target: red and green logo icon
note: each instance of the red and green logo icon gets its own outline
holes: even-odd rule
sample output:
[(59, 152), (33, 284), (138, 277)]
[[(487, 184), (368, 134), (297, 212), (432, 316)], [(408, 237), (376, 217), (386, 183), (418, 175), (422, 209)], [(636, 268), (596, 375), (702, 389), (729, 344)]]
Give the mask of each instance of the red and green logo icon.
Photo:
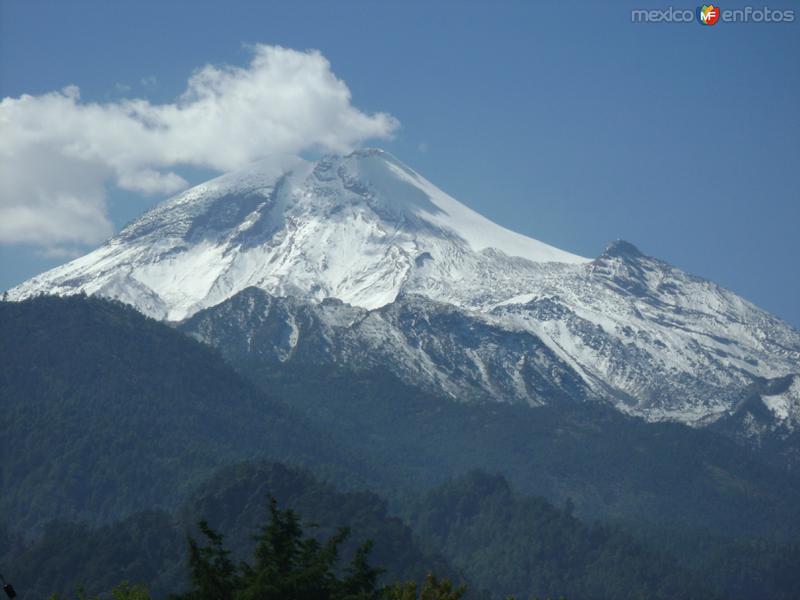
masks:
[(699, 23), (707, 26), (711, 26), (716, 24), (720, 17), (720, 8), (711, 4), (697, 8), (697, 18)]

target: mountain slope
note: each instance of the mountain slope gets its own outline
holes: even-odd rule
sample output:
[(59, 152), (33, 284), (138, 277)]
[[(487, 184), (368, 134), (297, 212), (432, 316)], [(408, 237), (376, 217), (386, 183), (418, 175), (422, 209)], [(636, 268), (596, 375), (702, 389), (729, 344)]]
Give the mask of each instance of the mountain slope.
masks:
[(195, 484), (219, 466), (244, 459), (263, 456), (313, 465), (318, 469), (337, 473), (341, 481), (355, 481), (365, 473), (366, 457), (354, 458), (332, 433), (315, 428), (291, 408), (254, 387), (227, 366), (213, 350), (156, 321), (148, 319), (132, 309), (100, 299), (43, 297), (20, 303), (0, 303), (0, 490), (0, 511), (5, 521), (19, 531), (29, 531), (46, 520), (58, 517), (104, 522), (144, 508), (171, 507), (186, 497)]
[[(237, 333), (234, 319), (223, 318), (211, 338), (228, 361), (262, 388), (278, 395), (326, 429), (339, 432), (359, 452), (404, 474), (403, 493), (430, 486), (474, 468), (503, 473), (522, 491), (546, 497), (560, 504), (571, 498), (581, 516), (676, 527), (677, 523), (727, 532), (779, 535), (797, 530), (800, 487), (796, 473), (766, 447), (758, 453), (706, 428), (693, 429), (674, 423), (648, 423), (598, 403), (556, 402), (534, 409), (518, 404), (474, 402), (464, 403), (421, 391), (418, 385), (403, 382), (387, 368), (356, 370), (324, 361), (325, 351), (317, 352), (325, 330), (303, 325), (293, 354), (282, 362), (274, 358), (270, 346), (285, 334), (267, 322), (251, 336)], [(201, 314), (184, 324), (188, 329), (199, 323), (212, 327)]]
[(521, 329), (510, 330), (478, 313), (463, 310), (416, 295), (402, 295), (393, 303), (371, 311), (334, 300), (312, 303), (290, 298), (275, 298), (256, 288), (249, 288), (217, 306), (200, 312), (178, 325), (180, 329), (206, 343), (221, 349), (232, 365), (259, 364), (266, 368), (279, 366), (284, 363), (340, 367), (363, 373), (384, 368), (402, 380), (429, 393), (463, 401), (483, 402), (498, 399), (506, 402), (521, 401), (537, 406), (557, 402), (580, 402), (595, 398), (581, 377), (533, 333)]
[[(672, 420), (702, 426), (734, 413), (754, 382), (800, 374), (800, 332), (731, 292), (642, 253), (626, 242), (614, 242), (594, 261), (579, 257), (499, 227), (450, 197), (384, 151), (366, 149), (344, 157), (327, 157), (314, 163), (300, 162), (277, 178), (265, 164), (226, 175), (173, 197), (140, 218), (97, 250), (11, 289), (9, 298), (83, 292), (117, 298), (156, 318), (179, 322), (253, 287), (293, 302), (316, 305), (331, 297), (353, 307), (342, 311), (365, 337), (354, 344), (379, 355), (406, 378), (464, 400), (510, 401), (538, 405), (564, 396), (547, 397), (554, 390), (575, 390), (575, 400), (594, 399), (649, 420)], [(425, 315), (448, 312), (488, 336), (475, 342), (476, 351), (453, 356), (453, 332), (427, 330), (428, 341), (422, 340)], [(348, 353), (339, 345), (352, 336), (342, 323), (330, 344), (339, 360), (358, 365), (365, 352)], [(405, 318), (410, 297), (419, 297), (417, 318)], [(786, 412), (793, 428), (800, 410), (792, 398)], [(283, 352), (293, 344), (298, 333), (289, 321)]]
[[(620, 411), (652, 420), (674, 420), (701, 425), (732, 415), (750, 394), (753, 382), (766, 380), (758, 372), (774, 376), (794, 368), (790, 351), (780, 344), (780, 328), (774, 338), (758, 339), (747, 349), (736, 343), (714, 316), (686, 308), (671, 313), (669, 325), (646, 316), (659, 301), (643, 297), (640, 310), (632, 303), (615, 313), (593, 303), (604, 291), (595, 288), (570, 305), (552, 291), (518, 304), (505, 304), (486, 312), (463, 309), (418, 295), (401, 294), (393, 303), (371, 311), (332, 300), (316, 303), (294, 298), (276, 298), (256, 288), (248, 288), (217, 306), (201, 311), (178, 326), (199, 340), (222, 349), (232, 363), (259, 361), (265, 368), (290, 361), (345, 367), (359, 373), (378, 368), (390, 371), (405, 382), (433, 394), (468, 402), (514, 402), (537, 406), (556, 403), (608, 402)], [(800, 403), (790, 393), (765, 414), (774, 424), (756, 431), (784, 436), (795, 429)], [(708, 330), (717, 333), (700, 333), (704, 319)], [(773, 366), (782, 359), (783, 370)]]
[[(335, 297), (355, 305), (372, 308), (391, 302), (400, 290), (418, 285), (409, 281), (435, 256), (433, 272), (421, 285), (445, 288), (456, 278), (466, 278), (473, 272), (493, 270), (498, 250), (506, 254), (510, 269), (515, 263), (508, 257), (520, 257), (525, 263), (551, 261), (573, 264), (586, 260), (501, 228), (456, 201), (382, 151), (372, 150), (310, 163), (298, 162), (293, 170), (276, 179), (259, 166), (212, 180), (181, 194), (150, 211), (96, 251), (23, 284), (9, 293), (12, 300), (41, 292), (102, 294), (125, 300), (151, 316), (176, 321), (221, 301), (248, 286), (256, 286), (278, 295), (296, 295), (316, 299)], [(485, 294), (480, 288), (467, 293)]]
[(542, 281), (534, 293), (496, 307), (490, 314), (511, 327), (519, 327), (536, 333), (583, 376), (596, 392), (607, 397), (619, 410), (654, 420), (668, 419), (701, 425), (731, 412), (755, 379), (779, 377), (800, 372), (800, 332), (715, 283), (687, 274), (664, 262), (645, 255), (626, 242), (617, 242), (609, 246), (599, 258), (566, 275)]
[[(756, 532), (794, 531), (799, 500), (796, 476), (710, 431), (696, 431), (674, 424), (646, 424), (594, 403), (575, 403), (570, 397), (535, 410), (512, 404), (459, 403), (423, 391), (380, 368), (360, 371), (323, 361), (322, 329), (304, 328), (289, 360), (262, 361), (282, 332), (265, 328), (252, 337), (250, 348), (228, 318), (223, 320), (235, 345), (219, 344), (220, 351), (265, 391), (261, 392), (224, 365), (216, 352), (129, 308), (99, 299), (45, 297), (18, 303), (0, 303), (0, 471), (0, 506), (5, 522), (19, 530), (31, 530), (48, 519), (59, 517), (105, 522), (144, 508), (176, 506), (216, 466), (261, 456), (304, 464), (344, 485), (413, 492), (475, 467), (507, 473), (520, 488), (561, 502), (571, 496), (582, 514), (636, 521), (677, 521), (729, 531)], [(432, 318), (445, 328), (463, 318), (458, 311)]]
[(472, 472), (456, 480), (448, 482), (431, 491), (416, 509), (413, 519), (416, 531), (434, 547), (441, 548), (454, 563), (494, 592), (494, 598), (519, 597), (556, 597), (609, 599), (702, 598), (713, 597), (702, 580), (681, 570), (674, 560), (638, 543), (620, 529), (601, 525), (587, 526), (572, 515), (569, 509), (561, 511), (540, 498), (518, 497), (503, 477)]

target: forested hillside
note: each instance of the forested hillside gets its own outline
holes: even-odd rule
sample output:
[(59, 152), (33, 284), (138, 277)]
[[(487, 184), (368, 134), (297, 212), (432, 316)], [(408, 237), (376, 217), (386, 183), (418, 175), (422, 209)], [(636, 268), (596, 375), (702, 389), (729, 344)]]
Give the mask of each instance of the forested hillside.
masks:
[(473, 472), (431, 490), (421, 501), (408, 509), (408, 517), (421, 539), (444, 554), (453, 564), (500, 598), (504, 594), (520, 594), (520, 590), (543, 597), (565, 595), (569, 598), (722, 598), (746, 600), (764, 598), (788, 600), (800, 596), (800, 545), (795, 542), (780, 543), (759, 539), (733, 539), (722, 536), (710, 537), (707, 531), (697, 531), (680, 542), (674, 539), (676, 528), (645, 536), (632, 535), (626, 528), (602, 522), (588, 523), (575, 517), (570, 501), (562, 510), (542, 499), (518, 494), (502, 476)]
[[(96, 298), (41, 298), (19, 303), (0, 303), (0, 451), (0, 554), (2, 570), (32, 600), (71, 591), (82, 582), (89, 593), (106, 593), (123, 580), (146, 583), (157, 598), (184, 589), (187, 582), (185, 537), (202, 517), (223, 534), (235, 560), (247, 559), (254, 548), (252, 533), (264, 520), (268, 495), (297, 510), (313, 535), (329, 539), (341, 525), (353, 528), (340, 550), (347, 558), (367, 539), (373, 539), (372, 560), (387, 569), (384, 581), (422, 580), (428, 570), (469, 584), (469, 598), (565, 594), (572, 598), (712, 598), (788, 600), (800, 596), (800, 549), (796, 543), (800, 487), (795, 476), (715, 434), (670, 424), (652, 425), (588, 406), (577, 411), (505, 406), (465, 405), (426, 395), (384, 373), (354, 374), (295, 363), (268, 370), (233, 354), (227, 357), (127, 307)], [(253, 458), (307, 465), (309, 471), (271, 462), (240, 463)]]
[(70, 595), (81, 585), (89, 595), (107, 593), (120, 582), (144, 583), (155, 597), (163, 597), (169, 593), (185, 591), (189, 583), (186, 536), (203, 537), (195, 525), (201, 519), (223, 534), (233, 562), (250, 559), (256, 544), (254, 537), (267, 519), (270, 496), (282, 507), (293, 507), (302, 518), (301, 522), (308, 532), (320, 539), (334, 536), (341, 527), (349, 527), (350, 534), (339, 548), (343, 562), (351, 560), (359, 547), (368, 540), (374, 541), (369, 560), (387, 570), (381, 581), (422, 580), (429, 571), (459, 579), (464, 579), (438, 553), (422, 551), (406, 523), (388, 513), (385, 500), (367, 492), (342, 492), (314, 478), (309, 472), (275, 463), (261, 462), (225, 467), (206, 482), (176, 511), (143, 511), (111, 524), (100, 526), (61, 521), (47, 524), (41, 537), (28, 542), (7, 533), (1, 559), (4, 573), (29, 600), (46, 598), (53, 592)]
[(61, 517), (103, 522), (148, 508), (172, 508), (218, 466), (248, 458), (268, 456), (337, 471), (337, 478), (359, 480), (370, 458), (352, 456), (332, 433), (318, 429), (273, 395), (259, 390), (236, 374), (213, 350), (125, 306), (98, 299), (41, 297), (22, 303), (0, 302), (0, 496), (1, 519), (18, 530), (28, 530), (46, 520)]
[(369, 564), (382, 570), (375, 582), (381, 586), (404, 581), (422, 582), (429, 572), (467, 586), (467, 599), (503, 599), (512, 593), (521, 599), (538, 596), (617, 600), (671, 598), (711, 600), (715, 598), (791, 600), (800, 592), (800, 546), (716, 540), (714, 551), (697, 561), (679, 560), (667, 552), (668, 537), (642, 542), (618, 526), (586, 523), (575, 517), (570, 506), (559, 508), (543, 499), (518, 495), (503, 477), (477, 471), (445, 483), (407, 507), (406, 521), (388, 512), (386, 501), (372, 493), (342, 492), (299, 469), (273, 462), (235, 464), (216, 473), (176, 512), (144, 511), (104, 526), (59, 522), (50, 523), (39, 538), (30, 542), (6, 533), (1, 536), (5, 552), (0, 557), (4, 572), (30, 600), (47, 598), (52, 591), (68, 596), (81, 586), (89, 594), (106, 594), (123, 581), (144, 584), (155, 598), (190, 589), (191, 570), (187, 555), (187, 535), (205, 544), (198, 522), (204, 519), (209, 529), (222, 535), (232, 566), (250, 560), (259, 542), (256, 538), (269, 514), (270, 497), (281, 507), (291, 507), (300, 516), (299, 525), (319, 541), (337, 538), (343, 526), (350, 530), (337, 546), (340, 565), (350, 563), (370, 540)]
[(265, 390), (271, 391), (329, 431), (337, 431), (348, 443), (387, 468), (400, 470), (420, 490), (475, 468), (504, 473), (524, 493), (546, 497), (559, 505), (571, 499), (579, 515), (593, 519), (614, 519), (632, 524), (651, 523), (666, 526), (702, 527), (724, 534), (800, 536), (800, 477), (767, 452), (757, 453), (711, 431), (693, 429), (677, 423), (649, 423), (597, 405), (538, 407), (492, 404), (469, 404), (426, 394), (383, 371), (357, 374), (342, 368), (322, 368), (299, 358), (275, 368), (261, 362), (256, 344), (251, 353), (240, 354), (223, 345), (219, 347), (228, 362)]

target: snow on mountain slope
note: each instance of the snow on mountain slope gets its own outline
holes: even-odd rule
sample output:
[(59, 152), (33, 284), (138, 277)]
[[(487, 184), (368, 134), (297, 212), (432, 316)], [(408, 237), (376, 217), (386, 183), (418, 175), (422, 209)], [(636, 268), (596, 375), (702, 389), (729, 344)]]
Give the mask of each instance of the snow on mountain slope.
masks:
[(769, 409), (777, 423), (793, 431), (800, 423), (800, 377), (794, 376), (787, 388), (781, 392), (773, 394), (766, 394), (761, 397), (763, 404)]
[(622, 241), (612, 244), (598, 259), (577, 269), (540, 280), (536, 292), (495, 307), (490, 313), (511, 327), (535, 332), (582, 375), (597, 394), (610, 396), (618, 409), (655, 420), (670, 419), (699, 423), (722, 416), (734, 406), (754, 378), (771, 378), (800, 372), (800, 333), (747, 301), (707, 280), (691, 276), (661, 261), (641, 254), (636, 248)]
[(290, 298), (276, 298), (256, 288), (248, 288), (220, 305), (202, 311), (180, 324), (180, 329), (203, 342), (216, 347), (233, 363), (267, 367), (292, 362), (308, 366), (344, 365), (356, 371), (387, 370), (408, 383), (434, 394), (448, 396), (461, 401), (522, 401), (534, 406), (554, 402), (582, 402), (593, 398), (582, 379), (535, 335), (524, 331), (510, 331), (476, 313), (414, 295), (402, 295), (394, 302), (378, 309), (368, 310), (330, 299), (317, 304)]
[[(314, 163), (298, 161), (290, 171), (276, 174), (263, 164), (218, 178), (184, 192), (151, 210), (94, 252), (32, 279), (10, 291), (11, 300), (39, 293), (69, 294), (83, 292), (117, 298), (156, 318), (180, 321), (218, 304), (217, 316), (227, 314), (241, 339), (252, 340), (259, 317), (250, 323), (226, 301), (249, 288), (261, 289), (269, 297), (291, 299), (291, 307), (278, 311), (284, 325), (273, 325), (288, 336), (278, 346), (264, 341), (259, 352), (286, 361), (314, 328), (327, 332), (317, 342), (328, 350), (323, 359), (361, 366), (387, 366), (408, 381), (466, 400), (520, 401), (535, 405), (566, 396), (607, 401), (625, 412), (653, 420), (671, 419), (696, 424), (708, 423), (734, 411), (754, 380), (800, 373), (800, 333), (731, 292), (643, 254), (626, 242), (615, 242), (595, 261), (579, 257), (500, 227), (461, 204), (383, 151), (366, 149), (344, 157), (328, 157)], [(351, 306), (334, 310), (325, 298), (335, 298)], [(307, 316), (314, 313), (321, 326), (309, 329)], [(212, 344), (215, 336), (191, 331)]]
[(715, 430), (732, 437), (746, 441), (758, 447), (771, 449), (781, 455), (793, 464), (800, 464), (800, 375), (795, 374), (771, 379), (756, 379), (741, 395), (741, 399), (725, 417), (718, 420), (712, 426)]
[[(489, 272), (498, 261), (493, 255), (499, 251), (503, 261), (581, 263), (587, 260), (504, 229), (467, 208), (382, 151), (370, 150), (310, 163), (298, 162), (292, 170), (277, 177), (265, 175), (261, 165), (216, 179), (182, 193), (145, 214), (96, 251), (35, 278), (10, 291), (12, 300), (40, 292), (65, 294), (81, 292), (117, 297), (158, 318), (180, 320), (251, 285), (278, 295), (298, 295), (318, 300), (333, 296), (355, 305), (373, 309), (391, 302), (412, 277), (417, 281), (412, 287), (446, 290), (478, 269)], [(482, 283), (474, 281), (467, 297), (481, 294)], [(435, 264), (425, 276), (417, 276), (430, 258)]]

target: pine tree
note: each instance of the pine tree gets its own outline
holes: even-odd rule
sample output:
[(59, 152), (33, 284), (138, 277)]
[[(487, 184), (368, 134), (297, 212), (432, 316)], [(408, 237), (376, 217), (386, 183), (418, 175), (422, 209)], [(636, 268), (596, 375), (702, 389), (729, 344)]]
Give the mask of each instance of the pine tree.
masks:
[(257, 544), (252, 565), (244, 563), (237, 568), (229, 558), (229, 551), (224, 548), (222, 536), (211, 529), (205, 521), (199, 522), (199, 528), (207, 540), (207, 545), (201, 546), (193, 538), (189, 537), (189, 562), (192, 588), (187, 594), (172, 596), (175, 600), (379, 600), (378, 578), (382, 570), (370, 566), (368, 558), (372, 545), (368, 542), (359, 547), (351, 563), (344, 568), (344, 578), (336, 575), (340, 547), (349, 535), (349, 529), (343, 528), (323, 543), (312, 537), (304, 537), (299, 518), (291, 509), (281, 510), (274, 499), (270, 499), (269, 520), (256, 537)]
[(201, 547), (192, 537), (188, 539), (190, 576), (192, 590), (182, 597), (188, 600), (233, 600), (234, 591), (238, 588), (238, 580), (235, 566), (229, 558), (230, 552), (223, 547), (223, 536), (212, 529), (205, 520), (201, 520), (198, 524), (199, 529), (208, 541), (208, 545)]
[(369, 564), (368, 558), (373, 544), (370, 539), (357, 549), (355, 556), (351, 563), (347, 568), (346, 572), (347, 576), (343, 584), (344, 598), (348, 600), (369, 600), (375, 597), (379, 577), (384, 569), (373, 567)]

